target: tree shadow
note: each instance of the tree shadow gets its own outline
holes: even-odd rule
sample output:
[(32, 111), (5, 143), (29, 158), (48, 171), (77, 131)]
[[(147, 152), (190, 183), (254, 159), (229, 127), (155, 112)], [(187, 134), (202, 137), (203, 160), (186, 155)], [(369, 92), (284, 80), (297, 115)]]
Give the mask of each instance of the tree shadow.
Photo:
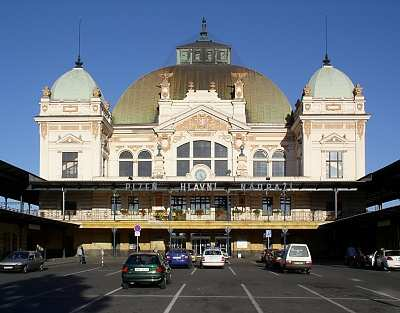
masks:
[[(87, 278), (76, 276), (63, 277), (50, 273), (48, 269), (47, 271), (38, 276), (38, 272), (33, 272), (25, 274), (19, 273), (0, 273), (0, 281), (4, 281), (0, 285), (0, 312), (6, 312), (11, 313), (15, 312), (44, 313), (48, 312), (67, 313), (71, 312), (78, 308), (87, 304), (92, 301), (94, 305), (89, 305), (83, 310), (86, 312), (99, 312), (110, 306), (110, 297), (102, 297), (106, 292), (95, 294), (91, 294), (87, 291), (94, 286), (85, 282)], [(15, 279), (9, 278), (15, 274)]]

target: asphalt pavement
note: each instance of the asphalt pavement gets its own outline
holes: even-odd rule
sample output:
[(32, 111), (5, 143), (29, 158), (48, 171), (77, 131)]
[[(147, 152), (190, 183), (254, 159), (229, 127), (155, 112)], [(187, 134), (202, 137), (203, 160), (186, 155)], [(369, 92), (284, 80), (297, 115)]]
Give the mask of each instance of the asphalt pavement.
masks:
[(321, 265), (314, 265), (310, 275), (299, 273), (282, 273), (265, 269), (262, 264), (250, 259), (234, 259), (222, 269), (202, 269), (195, 267), (188, 269), (173, 269), (172, 282), (166, 289), (161, 289), (156, 286), (135, 286), (127, 290), (120, 288), (121, 276), (120, 271), (123, 259), (107, 259), (103, 267), (96, 260), (83, 265), (71, 262), (50, 265), (44, 272), (18, 273), (0, 273), (0, 312), (39, 313), (55, 312), (60, 313), (92, 312), (110, 313), (123, 312), (136, 313), (159, 312), (163, 313), (184, 312), (196, 313), (213, 312), (260, 312), (299, 312), (304, 313), (335, 312), (400, 312), (400, 271), (384, 272), (364, 269), (350, 268), (339, 264)]

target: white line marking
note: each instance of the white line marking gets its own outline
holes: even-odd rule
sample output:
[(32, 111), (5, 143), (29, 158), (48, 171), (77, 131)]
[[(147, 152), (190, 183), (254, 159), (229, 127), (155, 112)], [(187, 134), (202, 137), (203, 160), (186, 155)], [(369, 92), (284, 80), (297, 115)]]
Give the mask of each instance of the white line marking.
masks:
[(263, 313), (262, 309), (260, 307), (252, 295), (249, 291), (244, 284), (241, 284), (242, 287), (250, 300), (257, 312), (258, 313)]
[(173, 306), (177, 300), (182, 291), (186, 285), (187, 284), (183, 284), (176, 294), (175, 294), (173, 298), (167, 307), (164, 311), (163, 313), (169, 313), (171, 310)]
[(276, 276), (281, 276), (279, 274), (272, 271), (267, 271), (270, 273)]
[(111, 273), (109, 273), (104, 276), (110, 276), (114, 275), (118, 273), (121, 273), (121, 270), (116, 271)]
[(230, 271), (231, 271), (234, 276), (237, 276), (236, 272), (229, 266), (230, 267), (228, 267)]
[(85, 272), (87, 272), (95, 270), (100, 268), (102, 267), (95, 267), (97, 268), (93, 268), (89, 269), (76, 272), (63, 275), (63, 277), (67, 277), (73, 275)]
[(312, 275), (320, 278), (324, 276), (321, 275), (316, 273), (311, 272), (310, 274)]
[(355, 286), (358, 288), (366, 290), (377, 294), (380, 295), (388, 297), (394, 300), (400, 300), (400, 299), (390, 295), (383, 292), (378, 291), (371, 289), (360, 286)]
[(341, 308), (347, 312), (351, 313), (355, 313), (356, 312), (352, 310), (330, 299), (322, 295), (317, 292), (310, 289), (300, 284), (298, 284), (298, 286), (308, 291), (313, 294), (318, 296), (327, 301)]
[(80, 311), (96, 302), (104, 298), (105, 297), (109, 296), (118, 291), (122, 289), (122, 287), (119, 287), (103, 295), (98, 297), (87, 303), (77, 308), (70, 312), (71, 313), (79, 312)]
[(194, 275), (195, 271), (196, 273), (197, 268), (193, 268), (195, 269), (190, 273), (190, 275)]
[(351, 278), (350, 280), (356, 282), (360, 282), (363, 280), (355, 278)]

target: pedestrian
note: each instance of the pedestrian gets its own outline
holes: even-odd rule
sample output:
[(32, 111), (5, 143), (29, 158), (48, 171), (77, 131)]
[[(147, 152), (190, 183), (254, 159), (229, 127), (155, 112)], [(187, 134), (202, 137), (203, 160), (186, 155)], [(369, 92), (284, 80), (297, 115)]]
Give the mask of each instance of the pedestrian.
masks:
[(44, 258), (44, 254), (43, 251), (44, 253), (44, 248), (42, 247), (38, 244), (36, 246), (36, 251), (40, 253), (43, 258)]
[(79, 263), (82, 264), (86, 264), (85, 255), (84, 251), (83, 246), (79, 245), (81, 246), (78, 246), (77, 250), (77, 254), (79, 258)]
[(84, 246), (81, 246), (82, 260), (81, 264), (86, 264), (86, 260), (85, 253), (83, 247)]

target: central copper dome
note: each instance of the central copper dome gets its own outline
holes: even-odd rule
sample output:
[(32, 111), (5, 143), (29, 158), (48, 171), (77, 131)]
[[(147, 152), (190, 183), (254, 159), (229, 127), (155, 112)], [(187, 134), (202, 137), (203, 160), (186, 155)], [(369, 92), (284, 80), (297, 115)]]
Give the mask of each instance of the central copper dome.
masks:
[(287, 98), (282, 92), (271, 80), (259, 73), (250, 69), (244, 67), (227, 64), (182, 64), (162, 68), (145, 75), (132, 84), (128, 88), (121, 97), (113, 111), (113, 124), (144, 124), (157, 123), (158, 115), (158, 101), (160, 98), (159, 92), (160, 74), (167, 72), (174, 73), (170, 80), (171, 99), (180, 100), (184, 98), (187, 92), (189, 81), (194, 82), (195, 90), (208, 90), (210, 81), (215, 81), (218, 94), (221, 99), (233, 99), (234, 83), (231, 73), (246, 73), (247, 75), (243, 80), (245, 84), (244, 89), (244, 95), (246, 103), (246, 115), (248, 123), (270, 123), (277, 124), (285, 123), (285, 118), (291, 112), (291, 108)]

